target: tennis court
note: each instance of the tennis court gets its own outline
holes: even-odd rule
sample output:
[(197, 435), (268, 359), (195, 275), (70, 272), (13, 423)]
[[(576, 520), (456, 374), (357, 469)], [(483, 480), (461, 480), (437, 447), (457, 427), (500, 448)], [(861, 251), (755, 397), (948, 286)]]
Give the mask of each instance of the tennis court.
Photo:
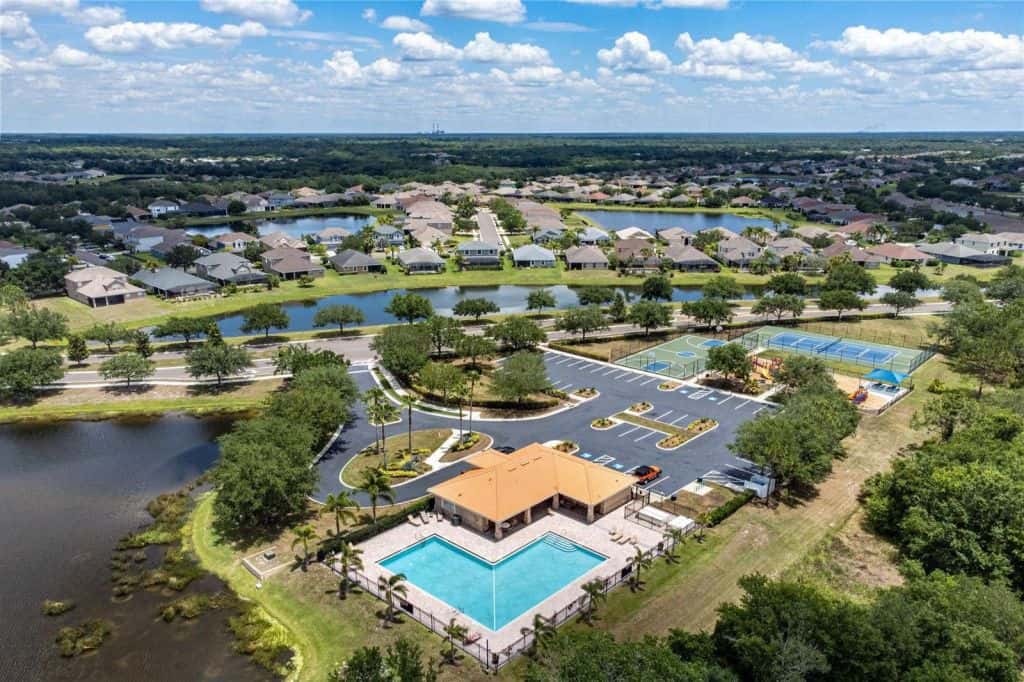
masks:
[(685, 335), (620, 359), (615, 363), (622, 366), (665, 375), (677, 379), (692, 376), (704, 370), (708, 351), (712, 347), (724, 344), (724, 341), (692, 335)]
[(906, 373), (910, 373), (931, 356), (930, 352), (880, 344), (854, 339), (849, 339), (813, 333), (813, 332), (775, 327), (764, 327), (743, 336), (741, 340), (747, 348), (759, 347), (784, 350), (809, 355), (814, 355), (873, 368), (882, 367)]

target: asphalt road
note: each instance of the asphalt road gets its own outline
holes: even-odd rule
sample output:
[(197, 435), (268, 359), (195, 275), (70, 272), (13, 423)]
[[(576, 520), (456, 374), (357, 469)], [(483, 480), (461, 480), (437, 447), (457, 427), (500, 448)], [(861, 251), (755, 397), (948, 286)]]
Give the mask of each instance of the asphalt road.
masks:
[[(770, 404), (717, 391), (699, 390), (689, 385), (669, 393), (657, 388), (664, 378), (550, 351), (543, 356), (551, 379), (556, 386), (570, 389), (591, 385), (601, 393), (598, 397), (547, 417), (509, 421), (474, 420), (474, 430), (491, 436), (496, 446), (521, 447), (535, 441), (570, 440), (580, 443), (580, 456), (625, 473), (645, 464), (660, 465), (664, 474), (646, 487), (669, 494), (700, 477), (712, 480), (743, 480), (757, 470), (752, 464), (731, 454), (726, 447), (739, 424), (774, 406)], [(655, 406), (645, 417), (668, 424), (683, 426), (702, 416), (716, 419), (720, 425), (669, 453), (655, 447), (663, 434), (627, 423), (603, 432), (589, 426), (594, 419), (613, 415), (642, 400)], [(374, 440), (374, 432), (360, 404), (353, 419), (317, 465), (321, 481), (315, 498), (322, 501), (327, 495), (346, 488), (339, 476), (346, 463)], [(407, 501), (424, 495), (429, 487), (464, 471), (469, 465), (459, 463), (395, 487), (397, 502)], [(458, 418), (433, 413), (413, 412), (413, 429), (458, 428)], [(353, 367), (352, 372), (362, 391), (374, 385), (372, 375), (364, 367)], [(404, 422), (390, 427), (390, 434), (402, 433)]]

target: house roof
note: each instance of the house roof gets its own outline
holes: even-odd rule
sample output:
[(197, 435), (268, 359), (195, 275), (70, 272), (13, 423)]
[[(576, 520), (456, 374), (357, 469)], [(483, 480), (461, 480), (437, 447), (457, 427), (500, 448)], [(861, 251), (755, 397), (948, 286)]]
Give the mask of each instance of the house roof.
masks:
[(340, 268), (365, 267), (381, 266), (381, 264), (366, 254), (352, 249), (347, 249), (335, 255), (329, 260), (335, 267)]
[(634, 227), (627, 227), (616, 231), (616, 236), (621, 239), (636, 239), (634, 238), (652, 240), (653, 236), (648, 232), (641, 228), (633, 226)]
[(142, 269), (131, 277), (149, 287), (163, 291), (172, 291), (185, 288), (200, 287), (206, 289), (212, 289), (216, 286), (208, 281), (173, 268), (164, 267), (154, 271)]
[(587, 241), (600, 241), (609, 240), (610, 236), (606, 231), (596, 227), (588, 226), (579, 232), (579, 239)]
[(527, 244), (517, 248), (513, 252), (513, 259), (516, 261), (554, 261), (554, 256), (550, 250), (533, 244)]
[(568, 249), (565, 253), (566, 262), (571, 264), (574, 263), (596, 263), (607, 264), (608, 260), (604, 253), (598, 248), (593, 246), (581, 246)]
[(257, 241), (257, 239), (252, 235), (240, 232), (229, 232), (217, 236), (212, 239), (213, 243), (224, 244), (228, 244), (240, 241), (248, 243), (249, 242)]
[(928, 255), (912, 246), (893, 243), (887, 243), (869, 247), (867, 252), (884, 257), (897, 260), (928, 260)]
[(486, 450), (468, 459), (475, 468), (430, 488), (429, 492), (490, 520), (499, 523), (544, 501), (556, 494), (563, 495), (586, 505), (596, 505), (631, 487), (636, 480), (632, 477), (539, 444), (534, 443), (506, 456), (491, 450)]
[(403, 265), (420, 264), (432, 264), (439, 265), (444, 263), (443, 259), (434, 252), (428, 249), (417, 247), (402, 251), (397, 255), (398, 259)]
[(665, 250), (665, 257), (675, 263), (706, 263), (713, 264), (717, 262), (706, 254), (692, 246), (679, 243), (673, 243)]
[(497, 245), (478, 240), (471, 240), (460, 243), (457, 247), (457, 250), (461, 252), (465, 251), (469, 251), (492, 250), (496, 251), (501, 248)]

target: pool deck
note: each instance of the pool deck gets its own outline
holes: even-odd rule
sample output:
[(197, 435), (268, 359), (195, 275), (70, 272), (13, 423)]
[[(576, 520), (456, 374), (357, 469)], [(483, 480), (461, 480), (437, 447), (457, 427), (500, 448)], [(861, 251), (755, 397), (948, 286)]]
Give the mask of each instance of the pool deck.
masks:
[(359, 546), (363, 551), (364, 574), (374, 581), (380, 576), (391, 576), (391, 572), (380, 566), (378, 562), (432, 535), (437, 535), (492, 563), (497, 562), (547, 533), (555, 533), (609, 558), (496, 631), (485, 627), (453, 607), (411, 583), (406, 583), (408, 590), (405, 599), (417, 607), (446, 622), (454, 617), (470, 631), (481, 634), (480, 644), (488, 643), (491, 651), (499, 651), (511, 645), (521, 638), (523, 628), (531, 628), (535, 613), (548, 617), (581, 597), (581, 585), (595, 578), (608, 578), (627, 565), (634, 553), (634, 544), (620, 545), (610, 540), (610, 532), (616, 529), (637, 539), (637, 545), (647, 551), (663, 540), (661, 534), (625, 519), (624, 508), (620, 508), (587, 525), (571, 515), (558, 512), (542, 516), (529, 525), (519, 528), (498, 542), (463, 526), (457, 527), (444, 519), (416, 527), (407, 523), (372, 538)]

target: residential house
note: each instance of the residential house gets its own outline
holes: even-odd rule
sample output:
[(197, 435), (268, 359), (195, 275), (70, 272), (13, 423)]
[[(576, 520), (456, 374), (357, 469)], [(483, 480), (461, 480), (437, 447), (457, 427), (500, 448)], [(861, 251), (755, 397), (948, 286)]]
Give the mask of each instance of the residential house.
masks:
[(197, 277), (177, 269), (165, 267), (154, 270), (142, 269), (133, 275), (132, 279), (142, 284), (148, 292), (157, 294), (164, 298), (175, 298), (192, 295), (210, 293), (216, 290), (216, 285), (208, 280)]
[(1024, 233), (1001, 232), (996, 234), (984, 233), (966, 233), (954, 241), (960, 245), (986, 253), (1008, 255), (1013, 252), (1024, 250)]
[(324, 267), (313, 263), (310, 256), (307, 252), (288, 247), (280, 247), (272, 249), (261, 254), (263, 268), (265, 272), (276, 275), (282, 279), (296, 279), (303, 276), (320, 277), (324, 275)]
[(895, 243), (886, 243), (867, 247), (867, 251), (882, 258), (883, 263), (891, 263), (895, 261), (902, 262), (925, 264), (930, 259), (929, 255), (910, 245), (903, 245)]
[(859, 247), (848, 245), (840, 241), (834, 243), (820, 251), (821, 256), (830, 259), (847, 253), (851, 261), (867, 269), (874, 269), (879, 267), (883, 261), (882, 257), (867, 251)]
[(421, 196), (418, 200), (407, 203), (404, 207), (405, 212), (409, 216), (410, 222), (420, 222), (428, 226), (442, 231), (449, 235), (453, 232), (454, 224), (454, 217), (450, 208), (442, 202)]
[(398, 252), (397, 258), (403, 270), (408, 274), (439, 273), (445, 269), (445, 261), (433, 251), (421, 247), (417, 247)]
[(371, 204), (374, 208), (381, 209), (394, 209), (396, 204), (396, 199), (394, 194), (383, 194), (373, 198)]
[(223, 196), (222, 199), (226, 202), (238, 201), (245, 205), (246, 212), (265, 212), (270, 210), (270, 204), (266, 199), (258, 195), (238, 191)]
[(259, 236), (259, 241), (269, 249), (289, 248), (291, 249), (304, 250), (308, 248), (306, 242), (302, 239), (293, 237), (283, 232), (278, 231), (265, 235)]
[(692, 236), (690, 232), (684, 228), (680, 227), (671, 227), (657, 230), (656, 234), (658, 238), (668, 242), (678, 241), (684, 244), (689, 244), (691, 240)]
[(1011, 263), (1013, 259), (1004, 255), (988, 253), (959, 244), (948, 242), (931, 244), (919, 244), (917, 249), (933, 258), (945, 263), (965, 265), (977, 267), (1000, 267)]
[(555, 257), (551, 251), (535, 244), (527, 244), (513, 250), (513, 262), (516, 267), (555, 267)]
[[(128, 248), (135, 252), (149, 252), (163, 244), (165, 240), (177, 241), (178, 237), (183, 236), (183, 232), (151, 225), (132, 226), (130, 224), (123, 236), (123, 241)], [(115, 227), (114, 232), (116, 237), (119, 228)]]
[(501, 265), (500, 246), (482, 241), (474, 240), (462, 242), (458, 245), (456, 250), (464, 267), (495, 267)]
[(194, 201), (181, 204), (178, 211), (180, 214), (198, 217), (223, 216), (227, 214), (226, 207), (222, 206), (218, 206), (202, 201)]
[(752, 241), (742, 236), (734, 235), (733, 237), (719, 241), (716, 245), (716, 254), (719, 260), (732, 267), (746, 267), (762, 253), (762, 248)]
[(295, 202), (295, 198), (288, 192), (277, 190), (272, 190), (264, 194), (264, 197), (270, 210), (277, 210), (293, 206)]
[(635, 238), (620, 239), (615, 242), (614, 249), (617, 261), (621, 264), (626, 262), (643, 260), (655, 254), (656, 250), (654, 244), (645, 239)]
[(217, 249), (225, 249), (234, 252), (243, 252), (248, 244), (259, 241), (255, 236), (240, 232), (229, 232), (214, 237), (210, 239), (210, 245)]
[(346, 249), (332, 257), (329, 261), (339, 274), (352, 274), (372, 272), (385, 272), (385, 266), (381, 263), (375, 260), (365, 253), (351, 249)]
[(148, 212), (154, 219), (167, 214), (178, 212), (180, 208), (179, 202), (160, 198), (150, 203), (147, 207)]
[(609, 244), (611, 241), (611, 237), (605, 230), (592, 226), (588, 226), (579, 231), (577, 235), (581, 245), (598, 245)]
[(373, 238), (376, 248), (380, 250), (384, 250), (391, 246), (398, 247), (405, 245), (405, 234), (403, 230), (393, 225), (376, 225), (373, 229)]
[(410, 235), (413, 242), (423, 247), (431, 248), (436, 244), (444, 244), (450, 236), (442, 231), (428, 225), (424, 225), (420, 224), (411, 231)]
[(647, 231), (638, 227), (628, 227), (616, 231), (615, 233), (618, 239), (622, 240), (633, 239), (641, 239), (653, 241), (654, 237)]
[(813, 253), (813, 248), (801, 239), (793, 237), (785, 237), (781, 238), (776, 238), (766, 245), (766, 251), (770, 252), (780, 259), (793, 255), (804, 256)]
[(609, 262), (603, 251), (595, 246), (586, 245), (567, 249), (564, 253), (568, 269), (608, 269)]
[(567, 230), (563, 228), (548, 227), (539, 229), (532, 235), (533, 242), (537, 244), (545, 244), (561, 240)]
[(759, 203), (755, 200), (748, 196), (739, 196), (734, 198), (730, 202), (730, 207), (753, 207)]
[(351, 231), (338, 227), (328, 227), (312, 235), (315, 242), (333, 250), (339, 247), (346, 238), (352, 236)]
[(721, 269), (719, 263), (706, 254), (692, 246), (681, 242), (671, 242), (664, 253), (664, 259), (670, 261), (676, 270), (691, 272), (717, 272)]
[(128, 275), (103, 266), (95, 266), (71, 271), (64, 276), (65, 287), (69, 297), (93, 308), (119, 304), (145, 297), (145, 290), (130, 284)]
[(182, 246), (188, 246), (205, 255), (208, 251), (207, 249), (195, 246), (191, 240), (191, 236), (180, 230), (168, 230), (161, 241), (149, 249), (150, 253), (161, 258), (166, 258), (175, 247)]
[(266, 282), (267, 275), (246, 259), (231, 253), (215, 253), (197, 259), (194, 264), (195, 269), (198, 276), (214, 281), (222, 285), (231, 284), (242, 285)]

